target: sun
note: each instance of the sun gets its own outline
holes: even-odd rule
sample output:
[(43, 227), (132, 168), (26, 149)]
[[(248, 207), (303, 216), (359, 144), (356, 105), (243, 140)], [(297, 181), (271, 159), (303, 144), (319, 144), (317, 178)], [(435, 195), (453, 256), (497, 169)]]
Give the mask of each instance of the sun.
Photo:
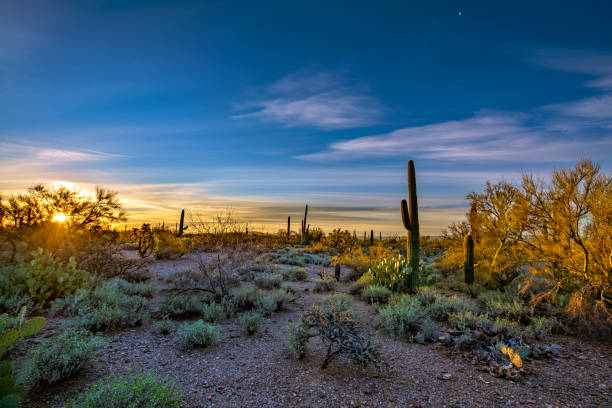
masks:
[(61, 212), (59, 212), (54, 215), (52, 220), (56, 222), (62, 223), (66, 221), (67, 220), (67, 216)]

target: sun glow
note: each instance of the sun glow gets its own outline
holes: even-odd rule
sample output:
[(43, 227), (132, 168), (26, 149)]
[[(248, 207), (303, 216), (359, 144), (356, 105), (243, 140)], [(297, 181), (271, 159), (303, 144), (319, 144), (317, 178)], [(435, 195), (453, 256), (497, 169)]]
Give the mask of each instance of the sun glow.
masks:
[(56, 222), (62, 223), (66, 221), (67, 220), (67, 216), (64, 214), (60, 212), (54, 215), (52, 220)]

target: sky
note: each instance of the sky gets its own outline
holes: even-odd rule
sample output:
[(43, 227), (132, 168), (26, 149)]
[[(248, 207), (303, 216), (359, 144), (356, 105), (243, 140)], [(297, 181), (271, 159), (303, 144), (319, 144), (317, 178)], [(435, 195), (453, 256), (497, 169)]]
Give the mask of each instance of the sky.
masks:
[(585, 156), (599, 162), (607, 173), (612, 166), (612, 4), (607, 1), (263, 1), (52, 1), (4, 0), (0, 2), (0, 192), (10, 195), (37, 183), (74, 186), (86, 193), (98, 184), (118, 192), (129, 215), (128, 223), (177, 221), (181, 209), (207, 217), (229, 210), (256, 230), (285, 229), (287, 216), (291, 216), (296, 230), (307, 202), (311, 227), (402, 233), (399, 200), (407, 196), (406, 161), (415, 160), (422, 233), (436, 235), (453, 221), (462, 219), (467, 209), (465, 194), (483, 189), (486, 180), (518, 181), (524, 171), (544, 176)]

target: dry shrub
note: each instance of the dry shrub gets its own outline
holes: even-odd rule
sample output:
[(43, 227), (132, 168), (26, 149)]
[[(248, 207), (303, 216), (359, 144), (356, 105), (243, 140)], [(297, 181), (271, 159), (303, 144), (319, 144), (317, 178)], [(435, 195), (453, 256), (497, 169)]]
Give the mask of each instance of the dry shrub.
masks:
[(570, 316), (572, 321), (580, 331), (605, 338), (612, 333), (612, 300), (610, 297), (610, 287), (603, 285), (587, 285), (573, 293), (566, 307), (566, 310)]

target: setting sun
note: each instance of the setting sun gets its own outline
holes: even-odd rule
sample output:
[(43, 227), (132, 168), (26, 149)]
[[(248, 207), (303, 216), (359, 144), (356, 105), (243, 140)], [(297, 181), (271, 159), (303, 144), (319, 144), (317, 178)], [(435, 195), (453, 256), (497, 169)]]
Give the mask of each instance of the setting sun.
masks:
[(67, 216), (64, 214), (60, 212), (54, 215), (52, 220), (56, 222), (62, 223), (66, 221), (67, 220)]

